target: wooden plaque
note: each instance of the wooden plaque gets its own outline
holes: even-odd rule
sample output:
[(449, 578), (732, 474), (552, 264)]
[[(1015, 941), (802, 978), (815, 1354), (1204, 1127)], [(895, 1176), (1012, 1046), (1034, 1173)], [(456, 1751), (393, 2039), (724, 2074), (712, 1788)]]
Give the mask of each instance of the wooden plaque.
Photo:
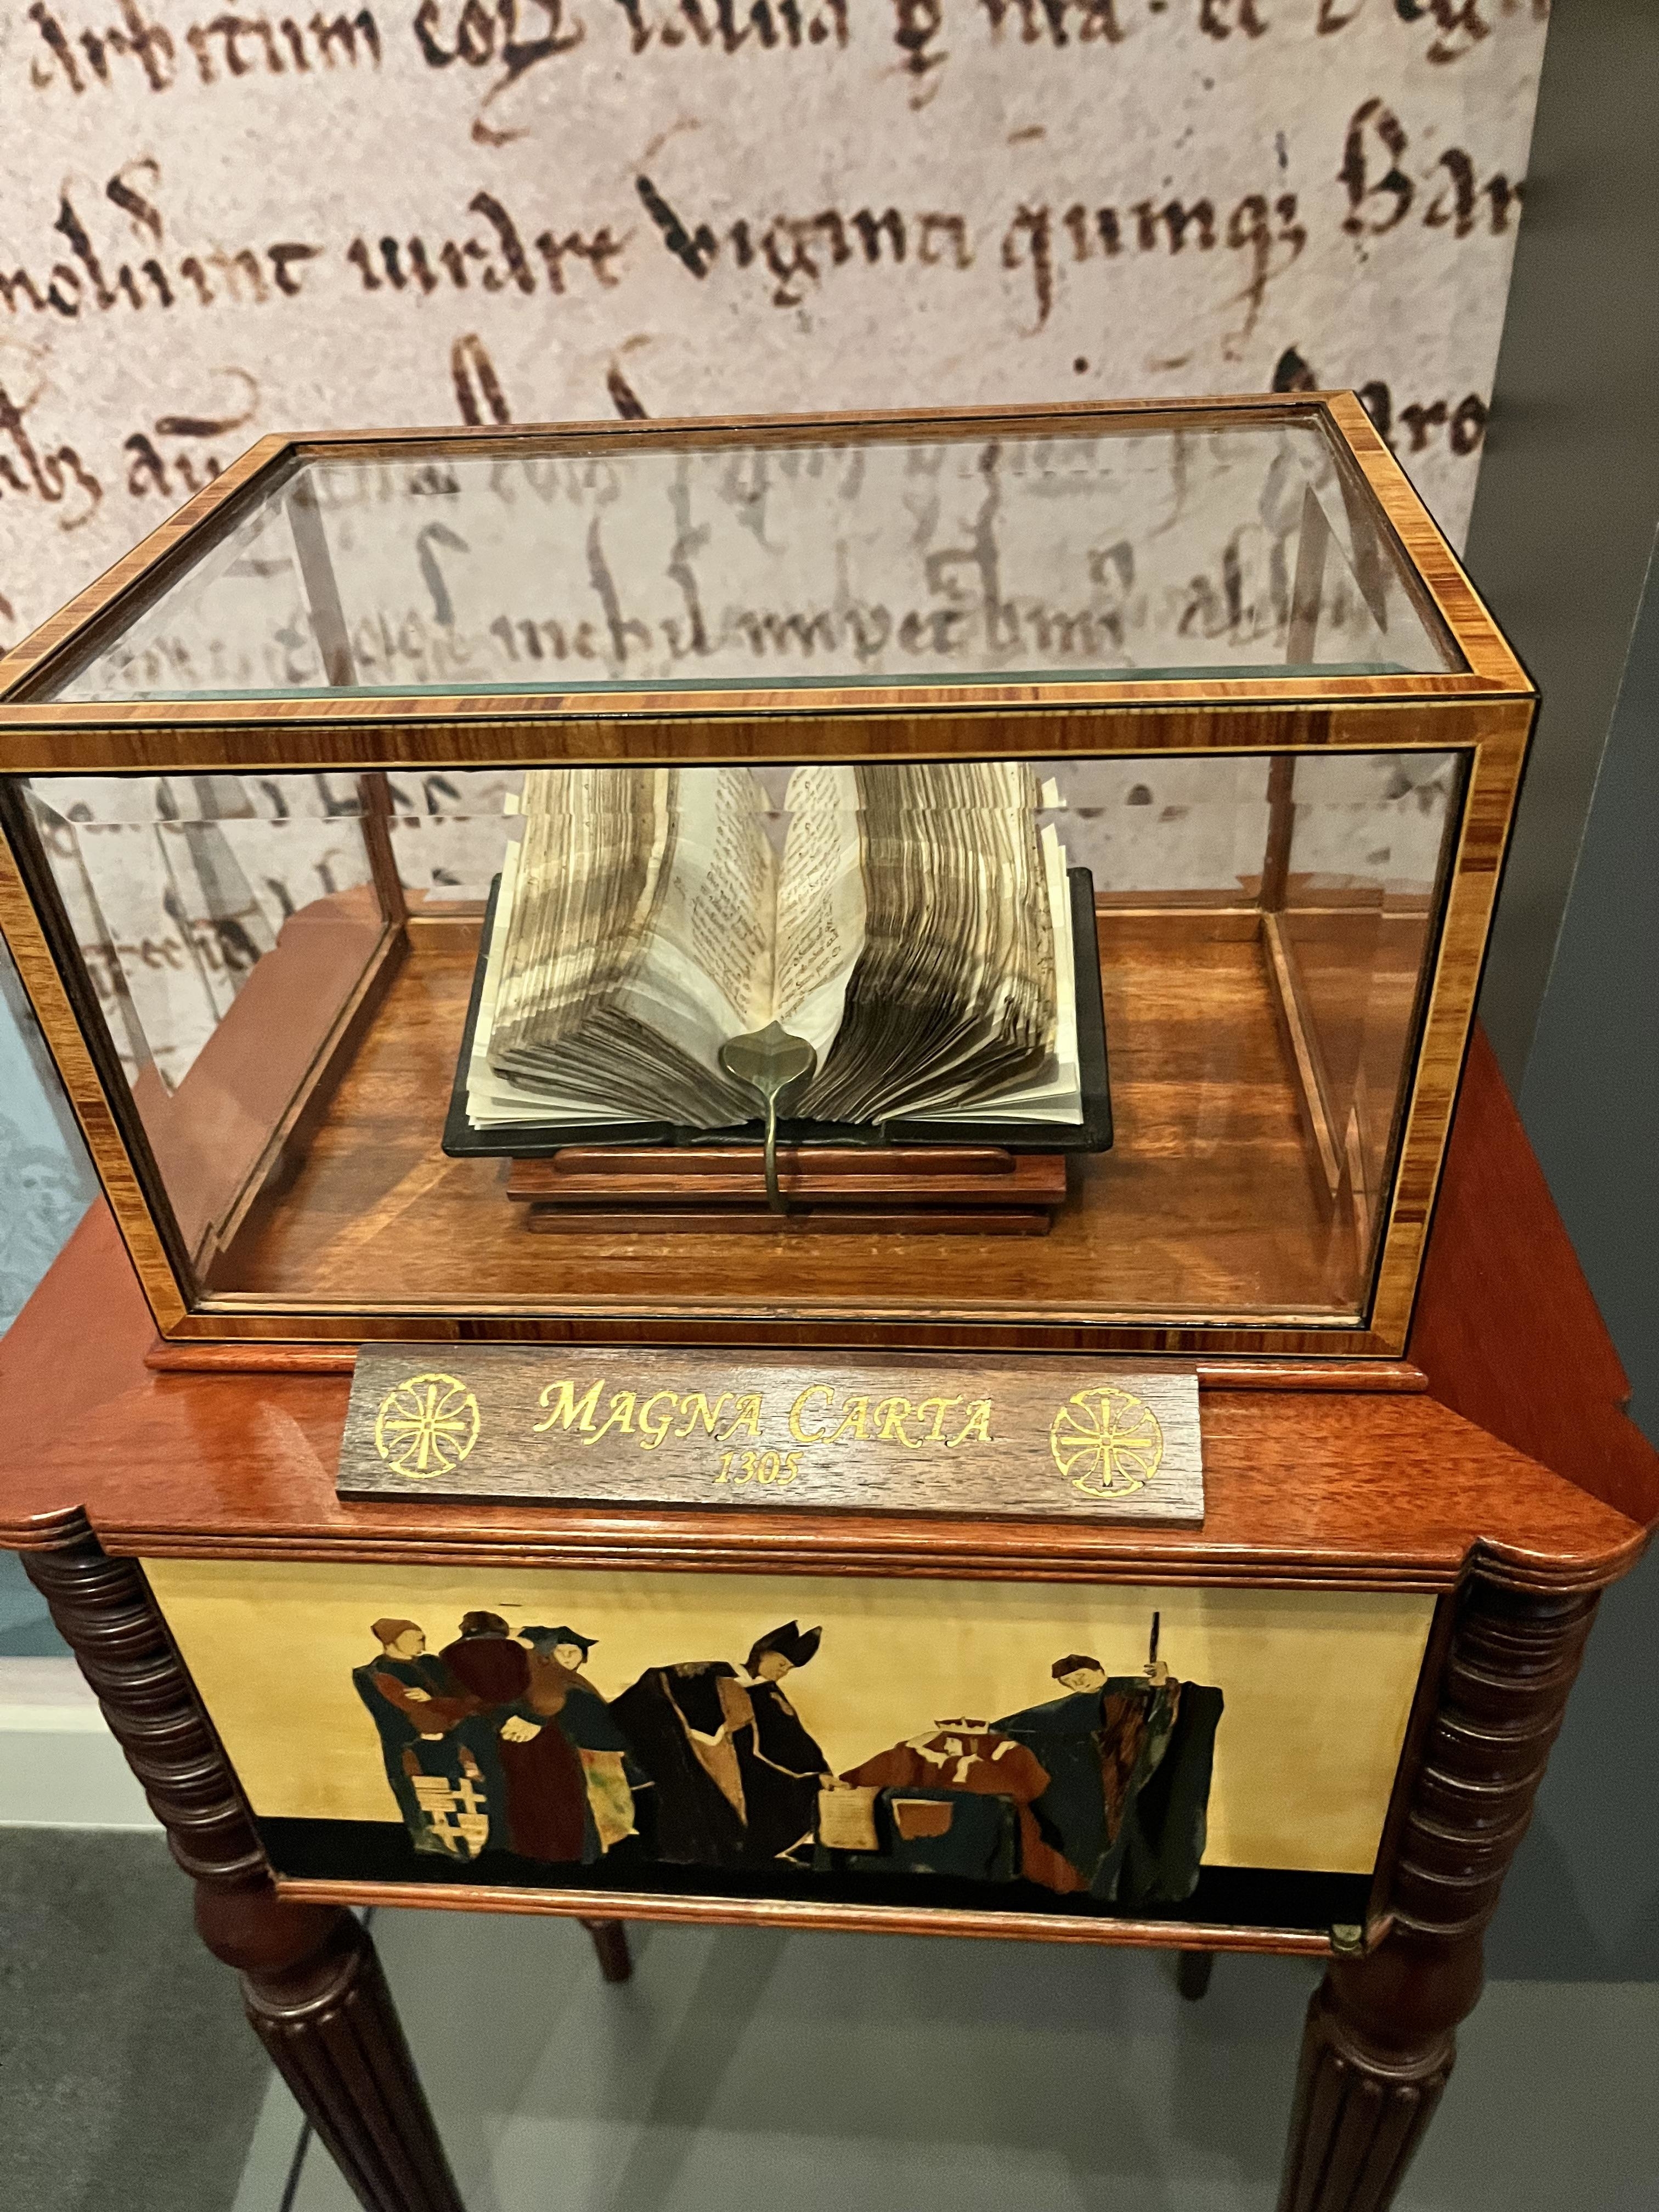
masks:
[(356, 1363), (337, 1480), (343, 1496), (902, 1511), (1201, 1524), (1203, 1504), (1197, 1373), (1192, 1364), (1105, 1362), (1085, 1358), (844, 1358), (753, 1353), (737, 1362), (720, 1352), (541, 1346), (365, 1344)]

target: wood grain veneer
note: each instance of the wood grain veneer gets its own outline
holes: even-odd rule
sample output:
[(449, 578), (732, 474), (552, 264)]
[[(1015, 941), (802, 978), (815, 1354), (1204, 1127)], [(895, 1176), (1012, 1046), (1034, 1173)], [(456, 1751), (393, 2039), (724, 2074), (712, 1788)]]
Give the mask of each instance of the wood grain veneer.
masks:
[[(838, 1147), (779, 1143), (776, 1158), (780, 1189), (786, 1198), (802, 1206), (858, 1205), (878, 1200), (898, 1209), (980, 1203), (1060, 1203), (1066, 1191), (1064, 1154), (1015, 1153), (991, 1146)], [(530, 1204), (618, 1204), (765, 1206), (767, 1188), (755, 1145), (632, 1147), (574, 1145), (542, 1158), (514, 1158), (507, 1174), (507, 1197)]]
[(884, 705), (876, 688), (812, 696), (819, 717), (807, 716), (800, 695), (729, 693), (689, 721), (681, 695), (630, 694), (599, 707), (593, 694), (445, 694), (434, 697), (168, 702), (164, 727), (136, 724), (137, 705), (112, 701), (93, 709), (0, 704), (0, 774), (262, 771), (314, 768), (358, 772), (531, 765), (914, 759), (1301, 751), (1437, 750), (1480, 744), (1516, 704), (1529, 710), (1531, 693), (1501, 694), (1468, 677), (1385, 677), (1125, 683), (1056, 696), (1032, 684), (941, 689), (927, 711), (907, 696)]
[(778, 1181), (788, 1212), (781, 1214), (770, 1206), (760, 1152), (753, 1145), (629, 1147), (576, 1145), (541, 1158), (514, 1158), (509, 1164), (504, 1193), (526, 1229), (574, 1236), (590, 1250), (596, 1239), (714, 1231), (771, 1237), (825, 1233), (1046, 1234), (1068, 1191), (1065, 1154), (1018, 1153), (988, 1146), (879, 1147), (778, 1146)]
[[(1194, 1361), (1201, 1390), (1339, 1391), (1367, 1393), (1425, 1390), (1427, 1379), (1420, 1370), (1406, 1361), (1229, 1358)], [(174, 1342), (157, 1338), (143, 1357), (146, 1367), (159, 1373), (266, 1373), (353, 1374), (357, 1353), (356, 1344), (232, 1344)]]
[(1484, 1033), (1475, 1033), (1410, 1349), (1437, 1399), (1494, 1435), (1559, 1469), (1585, 1491), (1645, 1526), (1659, 1516), (1659, 1457), (1625, 1413), (1631, 1388)]

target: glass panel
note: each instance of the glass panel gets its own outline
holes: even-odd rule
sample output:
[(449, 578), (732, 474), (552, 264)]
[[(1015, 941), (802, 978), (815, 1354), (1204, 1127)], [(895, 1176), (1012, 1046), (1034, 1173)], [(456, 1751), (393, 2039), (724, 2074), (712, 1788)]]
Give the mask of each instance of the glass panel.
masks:
[(685, 441), (451, 455), (416, 448), (404, 459), (335, 458), (299, 464), (103, 651), (61, 680), (52, 696), (69, 701), (376, 692), (951, 684), (1010, 680), (1440, 672), (1462, 665), (1425, 600), (1408, 588), (1403, 558), (1364, 478), (1322, 422), (1307, 416), (1177, 430), (1131, 422), (996, 437), (948, 426), (926, 436), (717, 447)]
[(505, 808), (522, 790), (526, 772), (521, 769), (475, 770), (423, 768), (393, 770), (387, 780), (392, 814), (389, 827), (395, 866), (412, 911), (420, 914), (482, 908), (502, 860), (506, 838)]
[(82, 969), (83, 1000), (100, 1020), (126, 1083), (185, 1250), (204, 1266), (243, 1220), (251, 1200), (277, 1176), (300, 1111), (324, 1074), (326, 1057), (388, 933), (364, 809), (366, 778), (280, 773), (273, 775), (48, 776), (33, 781), (27, 811)]
[[(381, 1310), (614, 1317), (697, 1314), (1353, 1325), (1365, 1310), (1461, 802), (1463, 756), (1392, 753), (709, 769), (392, 769), (386, 777), (37, 778), (28, 797), (52, 880), (140, 1112), (162, 1188), (207, 1297), (291, 1311)], [(763, 1089), (724, 1048), (777, 1026), (804, 1054), (781, 1098), (780, 1218), (764, 1179)], [(394, 864), (409, 891), (403, 945), (382, 935)]]
[(1311, 1133), (1332, 1197), (1352, 1210), (1359, 1245), (1371, 1249), (1380, 1236), (1425, 974), (1433, 950), (1444, 872), (1461, 792), (1460, 762), (1450, 753), (1304, 756), (1286, 764), (1285, 787), (1293, 811), (1273, 956), (1283, 963), (1308, 1042)]

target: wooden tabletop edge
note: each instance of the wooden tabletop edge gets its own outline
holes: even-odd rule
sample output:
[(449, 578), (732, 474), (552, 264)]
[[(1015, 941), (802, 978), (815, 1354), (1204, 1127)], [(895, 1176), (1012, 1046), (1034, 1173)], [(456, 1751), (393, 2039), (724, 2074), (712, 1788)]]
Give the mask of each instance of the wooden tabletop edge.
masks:
[[(1632, 1571), (1647, 1548), (1649, 1532), (1621, 1517), (1620, 1538), (1601, 1551), (1551, 1555), (1485, 1536), (1437, 1553), (1218, 1545), (1206, 1552), (1197, 1531), (1179, 1549), (1130, 1544), (1080, 1553), (1062, 1546), (991, 1557), (971, 1545), (945, 1546), (777, 1544), (761, 1550), (740, 1538), (693, 1541), (572, 1536), (431, 1539), (393, 1535), (378, 1540), (287, 1528), (240, 1532), (229, 1538), (169, 1529), (100, 1528), (97, 1538), (112, 1556), (225, 1563), (273, 1560), (314, 1565), (662, 1572), (817, 1574), (956, 1581), (1024, 1581), (1176, 1588), (1217, 1587), (1449, 1594), (1475, 1571), (1509, 1589), (1545, 1594), (1601, 1589)], [(42, 1553), (66, 1547), (88, 1534), (88, 1520), (78, 1510), (0, 1526), (0, 1548)]]

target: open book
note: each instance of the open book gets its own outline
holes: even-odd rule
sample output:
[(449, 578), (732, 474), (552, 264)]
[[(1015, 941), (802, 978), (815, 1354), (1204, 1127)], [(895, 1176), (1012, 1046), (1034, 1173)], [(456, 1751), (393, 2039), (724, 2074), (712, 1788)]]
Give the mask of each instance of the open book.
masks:
[(721, 1070), (720, 1045), (775, 1022), (813, 1048), (815, 1070), (787, 1105), (795, 1121), (864, 1126), (889, 1121), (1079, 1122), (1083, 1119), (1072, 920), (1064, 854), (1053, 830), (1037, 826), (1042, 796), (1030, 768), (1017, 763), (798, 767), (782, 795), (787, 832), (774, 842), (767, 786), (748, 768), (538, 769), (526, 778), (521, 837), (509, 845), (494, 911), (465, 1082), (465, 1115), (475, 1129), (509, 1133), (512, 1125), (659, 1121), (703, 1131), (744, 1125), (757, 1115), (756, 1095)]

